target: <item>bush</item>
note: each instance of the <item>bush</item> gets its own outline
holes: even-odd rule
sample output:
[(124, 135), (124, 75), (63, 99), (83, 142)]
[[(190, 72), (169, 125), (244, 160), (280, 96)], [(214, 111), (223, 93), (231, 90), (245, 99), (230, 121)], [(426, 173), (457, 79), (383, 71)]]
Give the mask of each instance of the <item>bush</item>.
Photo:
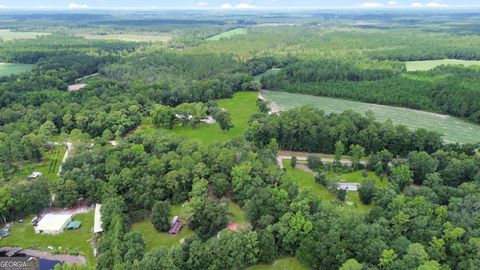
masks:
[(359, 189), (359, 195), (360, 199), (363, 203), (368, 205), (369, 204), (373, 201), (374, 196), (376, 192), (376, 185), (374, 180), (368, 179), (367, 179)]
[(313, 170), (317, 170), (321, 168), (322, 164), (321, 158), (317, 156), (313, 155), (309, 155), (307, 159), (308, 165), (309, 168)]
[(362, 170), (362, 176), (364, 177), (368, 177), (368, 172), (366, 170)]
[(324, 186), (328, 186), (327, 185), (326, 173), (323, 171), (321, 171), (315, 174), (315, 179), (316, 183), (320, 184)]
[(296, 167), (297, 163), (297, 157), (296, 156), (292, 156), (291, 159), (291, 167), (294, 168)]

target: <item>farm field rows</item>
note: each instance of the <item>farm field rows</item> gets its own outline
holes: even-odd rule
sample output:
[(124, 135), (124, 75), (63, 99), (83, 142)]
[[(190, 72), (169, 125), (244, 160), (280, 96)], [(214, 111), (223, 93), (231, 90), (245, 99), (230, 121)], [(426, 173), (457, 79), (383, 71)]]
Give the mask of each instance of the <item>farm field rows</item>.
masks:
[(406, 64), (407, 71), (427, 71), (433, 69), (438, 66), (443, 65), (463, 65), (465, 66), (480, 65), (480, 61), (457, 60), (453, 59), (445, 59), (443, 60), (435, 60), (417, 61), (413, 61), (405, 62)]
[(32, 39), (37, 37), (38, 36), (49, 35), (49, 33), (31, 32), (18, 32), (12, 31), (8, 29), (0, 29), (0, 38), (4, 40), (2, 41), (9, 41), (19, 39)]
[(172, 130), (154, 127), (150, 118), (147, 118), (138, 129), (137, 132), (141, 132), (147, 134), (159, 134), (157, 135), (173, 134), (186, 137), (205, 144), (222, 143), (226, 142), (236, 137), (242, 136), (248, 128), (248, 122), (251, 116), (252, 115), (257, 112), (256, 104), (257, 94), (256, 92), (240, 92), (235, 94), (232, 99), (223, 99), (218, 101), (219, 107), (226, 109), (230, 114), (234, 127), (227, 132), (223, 132), (220, 128), (218, 124), (210, 125), (204, 124), (194, 129), (189, 126), (185, 126), (177, 127)]
[(127, 33), (123, 34), (113, 34), (99, 35), (87, 33), (80, 33), (78, 35), (87, 39), (106, 40), (117, 40), (131, 42), (166, 42), (170, 41), (173, 37), (171, 34), (167, 33), (151, 34), (152, 33), (144, 34), (137, 34), (139, 33), (131, 34)]
[(207, 41), (217, 41), (223, 39), (228, 38), (239, 35), (243, 35), (247, 33), (247, 29), (243, 28), (235, 28), (237, 29), (230, 30), (219, 34), (214, 36), (207, 39)]
[(7, 63), (0, 63), (0, 77), (5, 76), (9, 76), (13, 74), (18, 74), (29, 71), (33, 68), (33, 65), (27, 64)]
[(480, 126), (465, 121), (455, 117), (405, 108), (381, 105), (324, 97), (273, 91), (264, 91), (263, 94), (266, 99), (274, 103), (280, 110), (287, 110), (296, 107), (308, 105), (321, 109), (328, 113), (340, 113), (346, 110), (352, 110), (361, 113), (372, 111), (378, 121), (382, 122), (391, 119), (395, 125), (401, 124), (413, 129), (423, 128), (444, 134), (444, 138), (447, 142), (470, 143), (477, 143), (480, 137)]

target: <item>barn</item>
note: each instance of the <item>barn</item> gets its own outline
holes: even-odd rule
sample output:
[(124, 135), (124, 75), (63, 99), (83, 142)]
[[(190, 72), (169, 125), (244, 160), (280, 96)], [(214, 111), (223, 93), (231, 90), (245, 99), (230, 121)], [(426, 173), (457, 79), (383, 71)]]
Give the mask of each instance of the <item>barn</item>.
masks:
[(37, 233), (50, 234), (58, 234), (62, 233), (65, 228), (72, 220), (72, 215), (70, 214), (47, 214), (40, 220), (35, 228), (35, 232)]

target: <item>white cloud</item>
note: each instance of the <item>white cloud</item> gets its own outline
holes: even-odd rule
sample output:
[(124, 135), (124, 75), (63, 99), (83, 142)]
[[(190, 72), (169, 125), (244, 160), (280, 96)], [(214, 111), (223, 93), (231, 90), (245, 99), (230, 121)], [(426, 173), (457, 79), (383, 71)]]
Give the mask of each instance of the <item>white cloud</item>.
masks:
[(253, 4), (247, 3), (242, 3), (233, 5), (229, 3), (225, 3), (220, 6), (221, 9), (252, 9), (258, 7)]
[(87, 4), (80, 4), (74, 3), (70, 3), (68, 6), (69, 9), (87, 9), (89, 8)]
[(202, 1), (200, 2), (198, 2), (197, 5), (199, 7), (208, 7), (208, 2)]
[(414, 2), (416, 3), (412, 3), (411, 6), (412, 7), (418, 8), (419, 7), (423, 7), (423, 4), (418, 2)]
[(43, 5), (39, 5), (38, 7), (37, 5), (37, 9), (43, 9), (47, 8), (47, 7)]
[(444, 7), (448, 7), (448, 5), (444, 3), (435, 2), (432, 2), (428, 3), (424, 6), (429, 7), (437, 8)]
[(399, 5), (398, 1), (389, 1), (388, 4), (390, 6), (395, 6)]
[(7, 6), (1, 5), (0, 4), (0, 9), (5, 9), (6, 7)]
[(221, 5), (220, 8), (223, 9), (232, 9), (233, 7), (233, 5), (229, 3), (225, 3)]
[(381, 3), (377, 2), (366, 2), (361, 5), (361, 6), (365, 8), (377, 8), (385, 6)]

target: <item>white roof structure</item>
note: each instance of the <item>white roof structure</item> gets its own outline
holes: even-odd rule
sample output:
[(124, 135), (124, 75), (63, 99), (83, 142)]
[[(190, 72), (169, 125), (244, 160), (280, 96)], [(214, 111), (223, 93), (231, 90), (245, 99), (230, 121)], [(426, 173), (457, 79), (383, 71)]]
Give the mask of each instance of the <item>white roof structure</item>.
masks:
[(41, 172), (34, 172), (27, 178), (31, 179), (35, 179), (43, 175), (42, 174)]
[(342, 189), (348, 191), (358, 191), (359, 187), (360, 189), (360, 184), (356, 183), (349, 183), (341, 182), (340, 184), (339, 182), (339, 187), (337, 188)]
[(101, 217), (101, 204), (96, 204), (95, 206), (94, 221), (94, 225), (93, 232), (95, 233), (99, 233), (103, 232)]
[(35, 228), (35, 232), (37, 233), (54, 234), (60, 234), (66, 226), (70, 223), (72, 219), (72, 215), (70, 214), (47, 214), (40, 220)]

